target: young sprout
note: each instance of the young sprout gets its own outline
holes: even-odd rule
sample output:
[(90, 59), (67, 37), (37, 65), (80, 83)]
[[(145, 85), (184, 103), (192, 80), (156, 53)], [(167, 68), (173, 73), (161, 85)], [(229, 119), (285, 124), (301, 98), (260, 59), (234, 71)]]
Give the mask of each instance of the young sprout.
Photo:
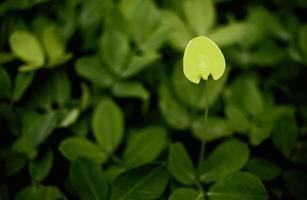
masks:
[(225, 68), (225, 59), (223, 54), (219, 47), (211, 40), (204, 36), (199, 36), (194, 38), (190, 41), (185, 49), (183, 60), (183, 72), (187, 79), (194, 83), (198, 84), (202, 78), (206, 81), (211, 73), (214, 80), (218, 80), (224, 74)]

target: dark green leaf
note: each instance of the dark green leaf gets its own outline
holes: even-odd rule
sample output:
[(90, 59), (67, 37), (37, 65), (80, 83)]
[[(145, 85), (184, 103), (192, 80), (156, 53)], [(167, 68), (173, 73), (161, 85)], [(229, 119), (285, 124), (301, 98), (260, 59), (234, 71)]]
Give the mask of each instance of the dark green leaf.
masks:
[(121, 142), (123, 137), (124, 131), (124, 117), (122, 112), (115, 102), (110, 99), (103, 99), (96, 107), (92, 117), (92, 129), (94, 133), (95, 138), (102, 149), (103, 149), (108, 153), (113, 153), (117, 148)]
[(30, 85), (32, 81), (34, 76), (34, 72), (21, 72), (19, 73), (18, 73), (15, 79), (14, 91), (13, 96), (13, 101), (15, 102), (19, 101), (27, 89)]
[(0, 200), (6, 200), (10, 199), (8, 198), (9, 194), (8, 190), (8, 186), (4, 184), (0, 184)]
[(232, 128), (234, 130), (240, 133), (246, 133), (250, 125), (250, 123), (246, 115), (236, 106), (229, 106), (225, 108), (225, 113)]
[(223, 178), (228, 175), (238, 171), (244, 167), (247, 162), (249, 158), (249, 150), (248, 146), (244, 143), (236, 139), (229, 139), (218, 146), (208, 157), (200, 166), (200, 180), (204, 182), (211, 182), (219, 180)]
[(77, 74), (96, 85), (103, 88), (111, 85), (114, 83), (114, 79), (113, 75), (110, 74), (100, 62), (98, 58), (93, 56), (86, 56), (88, 57), (83, 57), (79, 58), (75, 64), (75, 69), (77, 73)]
[[(266, 139), (268, 139), (271, 135), (273, 127), (273, 122), (269, 123), (262, 123), (264, 124), (257, 122), (253, 122), (255, 123), (251, 124), (249, 136), (250, 142), (252, 145), (256, 145), (256, 146), (260, 144)], [(266, 113), (268, 113), (267, 111)]]
[(174, 48), (181, 51), (185, 48), (189, 41), (192, 37), (192, 35), (189, 30), (188, 28), (176, 13), (169, 10), (164, 10), (160, 13), (163, 17), (164, 18), (162, 23), (164, 23), (169, 27), (171, 28), (170, 32), (168, 34), (168, 39), (173, 48)]
[(96, 200), (107, 200), (108, 198), (109, 184), (107, 178), (100, 165), (95, 162), (85, 159), (78, 159), (72, 163), (70, 168), (69, 175), (69, 179), (71, 184), (73, 188), (81, 199)]
[(307, 194), (306, 187), (305, 187), (307, 183), (307, 174), (304, 172), (293, 170), (289, 170), (285, 172), (284, 172), (283, 176), (286, 188), (291, 194), (299, 200), (303, 200), (306, 199)]
[(90, 117), (87, 113), (87, 115), (81, 115), (79, 119), (75, 123), (70, 126), (69, 125), (69, 129), (75, 134), (73, 135), (84, 137), (90, 132)]
[(13, 54), (6, 52), (4, 52), (0, 51), (0, 64), (9, 62), (13, 60), (14, 60), (15, 56)]
[(197, 85), (191, 82), (187, 79), (186, 78), (183, 73), (182, 65), (181, 62), (179, 66), (179, 64), (175, 66), (172, 76), (172, 83), (174, 90), (176, 94), (180, 100), (182, 102), (186, 105), (194, 109), (204, 110), (205, 104), (205, 89), (204, 84), (201, 84)]
[(228, 176), (222, 179), (217, 182), (211, 187), (207, 193), (209, 200), (265, 200), (269, 198), (264, 187), (260, 179), (250, 173), (246, 172), (239, 172)]
[(254, 116), (258, 115), (263, 112), (264, 108), (264, 103), (263, 96), (258, 87), (256, 78), (252, 75), (247, 74), (237, 78), (230, 86), (226, 92), (225, 94), (226, 100), (228, 105), (236, 105), (237, 107), (242, 109), (246, 114)]
[(49, 67), (53, 67), (59, 65), (60, 65), (68, 61), (72, 56), (73, 55), (65, 53), (65, 48), (64, 44), (65, 44), (61, 39), (59, 35), (59, 33), (56, 26), (51, 24), (44, 27), (42, 34), (42, 41), (44, 45), (48, 58), (48, 65)]
[(230, 23), (219, 27), (212, 31), (208, 36), (211, 39), (220, 46), (225, 47), (225, 46), (229, 46), (238, 43), (243, 43), (247, 37), (249, 28), (249, 24), (241, 22), (232, 22)]
[(105, 152), (101, 149), (94, 143), (84, 138), (78, 137), (69, 137), (61, 142), (59, 149), (64, 156), (71, 161), (75, 160), (79, 157), (84, 157), (94, 161), (98, 163), (103, 163), (107, 160), (107, 156)]
[(52, 167), (53, 163), (53, 152), (50, 150), (48, 150), (44, 157), (39, 160), (34, 161), (30, 161), (29, 166), (29, 171), (32, 179), (39, 182), (45, 179), (48, 175)]
[(143, 70), (147, 67), (152, 63), (160, 58), (160, 54), (156, 52), (148, 51), (150, 52), (146, 52), (140, 55), (133, 55), (131, 58), (129, 63), (120, 75), (121, 77), (125, 78), (129, 78), (137, 74)]
[(307, 26), (306, 24), (302, 26), (299, 31), (299, 45), (304, 55), (307, 56)]
[(279, 38), (279, 39), (286, 40), (290, 39), (290, 37), (289, 30), (286, 30), (284, 24), (280, 23), (282, 21), (277, 18), (279, 17), (269, 10), (262, 7), (253, 7), (250, 11), (247, 20), (252, 26), (250, 30), (249, 31), (249, 38), (247, 38), (248, 43), (252, 44), (257, 42), (261, 42), (261, 41), (265, 36), (269, 35), (273, 35)]
[(195, 121), (192, 127), (192, 132), (194, 136), (200, 140), (211, 141), (219, 139), (225, 137), (231, 136), (233, 132), (232, 126), (230, 124), (228, 120), (218, 117), (209, 117), (207, 123), (205, 124), (204, 120), (204, 116), (200, 116), (202, 117)]
[(106, 30), (101, 40), (101, 46), (102, 56), (101, 56), (107, 63), (109, 68), (116, 74), (120, 76), (122, 75), (124, 67), (126, 67), (127, 59), (130, 52), (129, 51), (129, 44), (128, 37), (123, 33), (117, 30)]
[(121, 12), (126, 20), (128, 28), (128, 30), (131, 36), (136, 42), (139, 46), (140, 46), (147, 41), (147, 40), (152, 34), (160, 23), (161, 18), (159, 18), (159, 12), (156, 5), (150, 0), (142, 1), (144, 0), (121, 0), (119, 4), (119, 7)]
[(168, 159), (168, 167), (173, 177), (178, 181), (183, 184), (190, 185), (194, 183), (196, 175), (195, 169), (191, 159), (189, 155), (184, 146), (180, 143), (174, 143), (170, 145), (170, 147)]
[[(22, 136), (14, 142), (12, 146), (12, 150), (16, 152), (24, 155), (27, 156), (28, 159), (33, 159), (37, 156), (38, 152), (37, 147), (34, 147), (36, 146), (32, 144), (32, 141), (28, 141), (30, 140), (26, 137)], [(16, 164), (15, 162), (14, 164)]]
[(168, 181), (168, 174), (165, 168), (160, 164), (148, 164), (137, 168), (131, 169), (119, 175), (114, 181), (112, 187), (112, 192), (111, 199), (114, 200), (154, 200), (159, 198), (165, 189), (166, 185)]
[(35, 85), (35, 89), (32, 91), (29, 103), (31, 106), (36, 107), (44, 109), (48, 111), (52, 109), (52, 106), (54, 106), (54, 102), (58, 107), (63, 107), (65, 103), (69, 100), (71, 96), (72, 88), (71, 82), (67, 73), (65, 73), (62, 71), (57, 71), (50, 74), (49, 75), (46, 80), (37, 85)]
[(153, 161), (161, 154), (162, 150), (166, 147), (167, 143), (167, 133), (165, 129), (160, 127), (148, 127), (137, 131), (133, 131), (129, 136), (127, 143), (127, 147), (124, 152), (123, 156), (126, 161), (127, 165), (134, 166), (143, 164), (148, 163)]
[(4, 68), (0, 66), (0, 98), (5, 98), (10, 99), (12, 92), (12, 83), (10, 77), (8, 73)]
[(140, 98), (143, 102), (145, 106), (147, 106), (149, 102), (150, 93), (149, 92), (142, 84), (138, 82), (134, 82), (130, 81), (131, 82), (120, 82), (114, 85), (112, 89), (113, 96), (125, 98), (129, 97), (136, 98)]
[(297, 140), (298, 134), (298, 130), (295, 118), (294, 111), (290, 106), (287, 113), (286, 111), (280, 118), (277, 119), (277, 120), (274, 127), (273, 132), (271, 137), (274, 144), (281, 153), (285, 156), (289, 156), (295, 145)]
[(189, 0), (183, 2), (183, 11), (184, 13), (189, 26), (195, 35), (203, 35), (208, 33), (213, 26), (215, 22), (216, 15), (214, 3), (212, 0)]
[(187, 129), (190, 123), (190, 117), (188, 112), (187, 109), (180, 104), (176, 100), (169, 89), (164, 83), (159, 89), (159, 107), (165, 120), (169, 126), (176, 129), (181, 130)]
[[(81, 27), (87, 30), (89, 29), (93, 29), (100, 24), (103, 17), (103, 16), (107, 15), (108, 12), (112, 11), (113, 2), (108, 0), (106, 1), (101, 2), (99, 1), (92, 0), (90, 1), (82, 2), (82, 10), (80, 14), (80, 23)], [(103, 10), (106, 12), (101, 12), (101, 10)]]
[(307, 149), (307, 143), (306, 141), (304, 142), (300, 143), (295, 147), (297, 147), (291, 157), (291, 161), (295, 163), (300, 164), (306, 166), (307, 166), (307, 153), (306, 155)]
[(57, 187), (53, 186), (31, 185), (33, 186), (28, 186), (23, 189), (16, 195), (15, 200), (37, 200), (46, 199), (47, 196), (48, 198), (48, 200), (53, 200), (66, 199), (66, 198)]
[(263, 159), (259, 158), (254, 158), (250, 160), (249, 161), (246, 166), (246, 170), (256, 175), (262, 179), (263, 180), (268, 181), (274, 179), (280, 175), (281, 173), (281, 169), (274, 163), (268, 160)]
[(7, 176), (11, 176), (17, 173), (18, 172), (25, 166), (26, 162), (26, 157), (23, 155), (15, 152), (10, 149), (1, 149), (0, 156), (0, 161), (3, 162), (3, 167)]
[[(266, 67), (267, 66), (272, 66), (276, 65), (284, 60), (285, 57), (286, 59), (286, 53), (284, 50), (280, 49), (280, 47), (271, 41), (270, 40), (268, 41), (263, 41), (263, 44), (251, 54), (252, 62), (262, 67), (262, 66)], [(274, 52), (274, 54), (271, 53)]]
[(204, 194), (195, 190), (191, 188), (180, 188), (171, 193), (170, 198), (169, 196), (168, 200), (205, 200)]
[(34, 113), (32, 114), (28, 113), (27, 119), (24, 120), (23, 125), (23, 136), (27, 138), (33, 145), (38, 146), (44, 142), (50, 135), (56, 127), (57, 125), (57, 113), (53, 112), (51, 112), (44, 114), (40, 114)]

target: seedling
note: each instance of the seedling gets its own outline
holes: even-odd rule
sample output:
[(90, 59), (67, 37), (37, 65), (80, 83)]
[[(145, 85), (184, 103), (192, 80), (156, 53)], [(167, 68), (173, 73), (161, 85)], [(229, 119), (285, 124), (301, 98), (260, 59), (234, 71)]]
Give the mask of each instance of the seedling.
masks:
[[(188, 44), (185, 49), (183, 60), (183, 70), (184, 74), (188, 80), (196, 84), (199, 84), (201, 79), (205, 80), (206, 89), (205, 96), (205, 125), (207, 124), (208, 112), (208, 92), (207, 81), (210, 75), (211, 75), (214, 80), (217, 80), (221, 78), (225, 71), (225, 67), (226, 65), (224, 56), (222, 52), (218, 46), (214, 42), (208, 38), (204, 36), (199, 36), (192, 39)], [(198, 169), (203, 161), (204, 154), (205, 148), (205, 142), (206, 141), (202, 140), (201, 145), (198, 164)], [(202, 190), (201, 184), (196, 179), (196, 184), (198, 188)]]

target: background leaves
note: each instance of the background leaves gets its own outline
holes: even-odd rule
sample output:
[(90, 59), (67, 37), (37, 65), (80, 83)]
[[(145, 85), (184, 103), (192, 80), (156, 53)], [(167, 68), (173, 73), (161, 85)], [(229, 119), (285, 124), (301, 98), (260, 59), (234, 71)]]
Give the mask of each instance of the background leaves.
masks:
[[(160, 199), (164, 200), (189, 199), (271, 199), (276, 200), (305, 199), (307, 141), (306, 143), (307, 106), (306, 89), (307, 41), (305, 12), (307, 5), (303, 0), (288, 1), (274, 0), (262, 1), (164, 0), (64, 0), (7, 0), (0, 2), (0, 199)], [(218, 44), (224, 54), (227, 66), (224, 76), (216, 82), (210, 77), (206, 88), (203, 81), (198, 85), (189, 82), (183, 75), (183, 51), (190, 39), (203, 34)], [(208, 122), (204, 122), (205, 94), (208, 94), (209, 113)], [(201, 141), (205, 142), (205, 152), (203, 158), (199, 158)]]

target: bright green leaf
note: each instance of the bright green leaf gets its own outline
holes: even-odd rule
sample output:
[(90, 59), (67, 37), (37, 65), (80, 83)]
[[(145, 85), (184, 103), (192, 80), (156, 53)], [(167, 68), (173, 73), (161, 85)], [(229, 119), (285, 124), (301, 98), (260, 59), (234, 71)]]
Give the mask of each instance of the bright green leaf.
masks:
[(66, 113), (65, 111), (65, 115), (64, 117), (61, 121), (59, 125), (59, 127), (67, 127), (71, 125), (76, 122), (76, 121), (78, 118), (80, 114), (80, 110), (77, 108), (72, 108), (72, 109), (67, 111)]
[(27, 31), (19, 30), (21, 31), (16, 31), (10, 35), (9, 42), (12, 50), (15, 55), (22, 60), (27, 63), (31, 65), (36, 66), (38, 67), (43, 65), (44, 63), (44, 56), (42, 48), (36, 36), (31, 33)]
[(220, 79), (224, 73), (226, 65), (224, 56), (222, 52), (218, 46), (214, 42), (208, 38), (204, 36), (200, 36), (192, 39), (187, 46), (184, 53), (183, 64), (183, 72), (187, 79), (194, 83), (199, 83), (201, 79), (207, 80), (209, 75), (211, 74), (214, 80)]

